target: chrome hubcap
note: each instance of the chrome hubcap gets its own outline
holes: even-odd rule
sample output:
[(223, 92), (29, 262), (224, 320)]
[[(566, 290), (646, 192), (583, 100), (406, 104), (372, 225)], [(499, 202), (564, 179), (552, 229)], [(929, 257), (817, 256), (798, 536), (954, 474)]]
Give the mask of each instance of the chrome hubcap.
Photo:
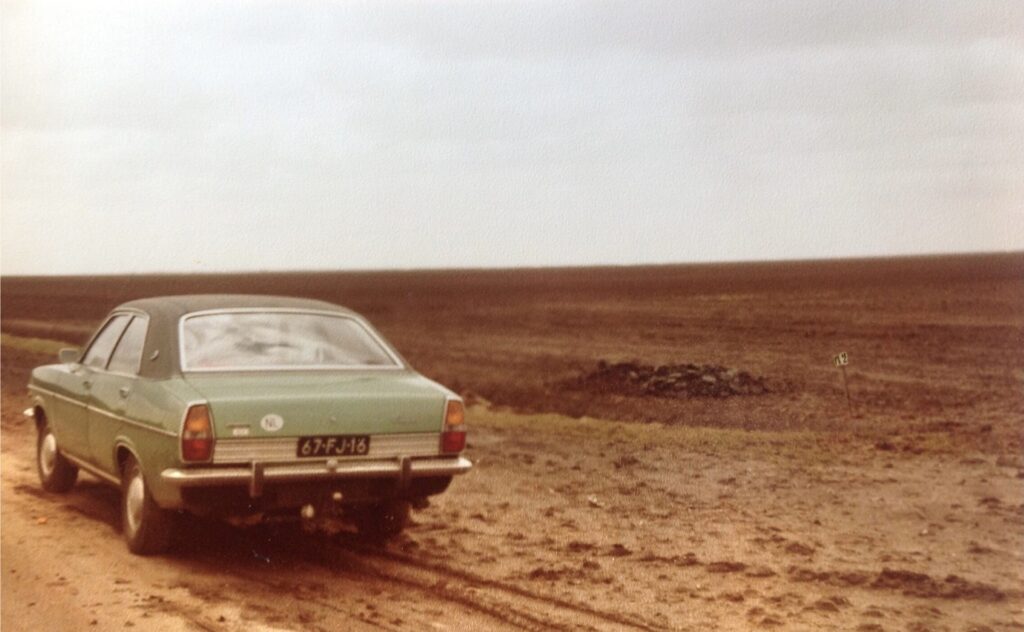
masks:
[(45, 477), (49, 477), (54, 470), (56, 462), (57, 452), (57, 445), (56, 440), (53, 434), (48, 432), (46, 436), (44, 437), (40, 446), (39, 458), (41, 470)]
[(144, 489), (144, 483), (141, 474), (136, 474), (129, 484), (125, 496), (125, 506), (126, 510), (127, 526), (130, 532), (134, 534), (139, 528), (141, 521), (145, 490)]

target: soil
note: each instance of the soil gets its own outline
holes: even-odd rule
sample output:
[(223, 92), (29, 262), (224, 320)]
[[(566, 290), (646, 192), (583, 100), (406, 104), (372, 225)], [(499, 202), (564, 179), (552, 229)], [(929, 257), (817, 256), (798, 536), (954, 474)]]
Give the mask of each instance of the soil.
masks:
[[(1011, 256), (790, 264), (563, 270), (49, 279), (3, 279), (2, 420), (2, 629), (140, 629), (151, 630), (696, 629), (1007, 630), (1024, 628), (1024, 256)], [(229, 289), (323, 297), (365, 312), (420, 371), (464, 393), (472, 432), (467, 452), (476, 468), (413, 517), (409, 531), (382, 549), (327, 528), (245, 527), (190, 520), (171, 553), (151, 559), (129, 555), (118, 533), (117, 492), (84, 475), (67, 495), (44, 494), (34, 471), (34, 431), (20, 411), (29, 403), (24, 388), (30, 367), (49, 362), (61, 341), (80, 343), (113, 305), (134, 296)], [(847, 350), (851, 410), (832, 356)]]
[[(718, 366), (686, 364), (664, 365), (656, 367), (629, 362), (609, 363), (601, 360), (595, 370), (576, 379), (567, 381), (564, 385), (567, 389), (582, 390), (597, 394), (621, 394), (625, 395), (685, 398), (696, 397), (717, 397), (722, 398), (743, 395), (763, 394), (771, 391), (766, 379), (751, 375), (747, 372)], [(781, 390), (782, 386), (775, 385), (776, 390)]]

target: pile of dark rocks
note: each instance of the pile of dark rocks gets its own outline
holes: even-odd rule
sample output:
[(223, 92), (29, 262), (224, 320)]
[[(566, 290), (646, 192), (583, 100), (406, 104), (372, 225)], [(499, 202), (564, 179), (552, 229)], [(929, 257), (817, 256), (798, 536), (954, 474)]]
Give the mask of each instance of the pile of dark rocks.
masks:
[(597, 393), (668, 397), (676, 398), (709, 397), (723, 398), (746, 395), (758, 395), (771, 392), (766, 378), (752, 375), (748, 372), (716, 365), (672, 364), (653, 366), (630, 362), (611, 363), (600, 361), (596, 369), (574, 380), (569, 386), (579, 389)]

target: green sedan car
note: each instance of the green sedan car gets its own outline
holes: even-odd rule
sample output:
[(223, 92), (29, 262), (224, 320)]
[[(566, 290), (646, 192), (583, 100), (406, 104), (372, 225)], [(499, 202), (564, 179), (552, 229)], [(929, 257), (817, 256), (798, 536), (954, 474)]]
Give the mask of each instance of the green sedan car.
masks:
[(130, 550), (143, 555), (167, 548), (179, 513), (186, 512), (207, 516), (252, 518), (334, 516), (348, 521), (369, 537), (385, 539), (402, 531), (411, 506), (425, 506), (427, 497), (444, 492), (454, 476), (469, 471), (472, 463), (461, 455), (466, 442), (463, 402), (455, 393), (415, 372), (366, 320), (350, 310), (326, 302), (280, 297), (229, 295), (194, 295), (151, 298), (128, 302), (113, 310), (83, 350), (62, 349), (59, 363), (35, 368), (29, 386), (34, 405), (28, 410), (38, 428), (37, 463), (42, 486), (49, 492), (67, 492), (74, 484), (80, 469), (121, 488), (123, 533)]

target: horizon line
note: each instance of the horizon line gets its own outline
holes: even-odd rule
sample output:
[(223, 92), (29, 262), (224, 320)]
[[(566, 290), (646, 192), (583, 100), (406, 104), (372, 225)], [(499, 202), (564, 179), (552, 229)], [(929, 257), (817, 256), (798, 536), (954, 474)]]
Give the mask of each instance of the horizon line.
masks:
[(729, 260), (626, 263), (548, 264), (511, 266), (437, 267), (365, 268), (333, 268), (311, 269), (307, 268), (267, 269), (238, 268), (209, 271), (168, 271), (61, 273), (32, 273), (6, 274), (0, 271), (0, 278), (57, 278), (151, 276), (206, 276), (248, 274), (366, 274), (428, 272), (465, 272), (531, 270), (575, 270), (621, 268), (666, 267), (737, 265), (822, 263), (964, 257), (977, 258), (1003, 256), (1024, 256), (1024, 250), (1005, 250), (977, 251), (953, 251), (884, 255), (844, 256), (828, 258), (740, 259)]

